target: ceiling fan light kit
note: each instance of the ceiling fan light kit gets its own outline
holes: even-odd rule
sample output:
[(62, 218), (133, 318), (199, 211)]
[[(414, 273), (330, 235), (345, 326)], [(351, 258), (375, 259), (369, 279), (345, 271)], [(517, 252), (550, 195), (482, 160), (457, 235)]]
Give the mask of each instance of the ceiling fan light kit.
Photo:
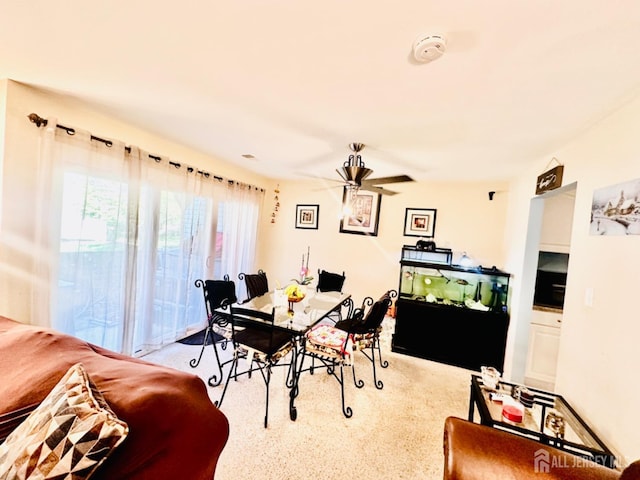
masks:
[(344, 166), (336, 170), (345, 182), (356, 185), (361, 185), (362, 181), (370, 175), (373, 171), (370, 169), (363, 166), (353, 166), (344, 164)]
[(354, 153), (350, 155), (348, 161), (345, 162), (342, 167), (336, 170), (344, 181), (351, 185), (360, 186), (363, 180), (369, 176), (373, 171), (366, 167), (359, 154), (360, 151), (364, 148), (364, 144), (360, 143), (352, 143), (348, 146)]
[(383, 184), (413, 181), (413, 179), (406, 175), (402, 175), (391, 177), (385, 177), (366, 180), (374, 171), (366, 167), (359, 153), (364, 148), (364, 144), (360, 143), (352, 143), (348, 146), (353, 152), (341, 168), (335, 169), (345, 183), (345, 187), (349, 189), (353, 197), (357, 196), (358, 190), (367, 190), (385, 195), (393, 195), (397, 193), (378, 186), (376, 184)]
[(416, 61), (423, 63), (428, 63), (441, 57), (446, 52), (446, 39), (441, 35), (420, 35), (415, 39), (413, 46), (413, 55)]

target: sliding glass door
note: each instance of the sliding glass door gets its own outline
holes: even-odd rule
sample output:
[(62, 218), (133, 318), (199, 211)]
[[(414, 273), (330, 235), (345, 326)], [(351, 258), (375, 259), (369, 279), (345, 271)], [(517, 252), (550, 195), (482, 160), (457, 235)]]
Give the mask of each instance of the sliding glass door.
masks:
[(126, 265), (127, 227), (127, 186), (123, 183), (106, 179), (68, 172), (64, 176), (60, 234), (60, 246), (58, 263), (56, 327), (63, 331), (74, 334), (88, 341), (118, 351), (122, 349), (124, 302), (124, 288)]
[(238, 272), (253, 269), (258, 220), (263, 194), (254, 187), (204, 176), (190, 168), (180, 170), (178, 164), (164, 165), (151, 161), (135, 149), (123, 148), (121, 156), (90, 140), (87, 145), (66, 139), (48, 150), (53, 166), (51, 197), (42, 210), (48, 218), (47, 229), (51, 234), (50, 248), (53, 253), (47, 261), (51, 286), (51, 326), (114, 351), (135, 355), (140, 355), (174, 341), (207, 323), (202, 294), (194, 285), (196, 279), (220, 278), (227, 273), (234, 280)]
[[(143, 188), (139, 197), (139, 205), (130, 204), (127, 185), (93, 176), (67, 172), (64, 179), (59, 260), (57, 327), (91, 342), (121, 352), (127, 335), (133, 335), (132, 351), (139, 354), (174, 340), (202, 322), (202, 296), (193, 285), (197, 278), (207, 277), (206, 267), (212, 227), (209, 221), (214, 201), (181, 193)], [(137, 228), (136, 242), (128, 242), (128, 230)], [(138, 211), (137, 222), (129, 222), (131, 209)]]

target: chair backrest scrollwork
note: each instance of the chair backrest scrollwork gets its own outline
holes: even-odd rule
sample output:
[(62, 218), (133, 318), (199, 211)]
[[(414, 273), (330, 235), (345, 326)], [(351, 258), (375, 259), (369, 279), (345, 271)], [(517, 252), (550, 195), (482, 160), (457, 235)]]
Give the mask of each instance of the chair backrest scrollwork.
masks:
[(197, 279), (194, 285), (198, 288), (202, 288), (207, 315), (210, 320), (215, 315), (215, 311), (219, 309), (225, 309), (230, 305), (237, 302), (235, 283), (229, 279), (228, 275), (224, 275), (223, 280), (205, 280)]

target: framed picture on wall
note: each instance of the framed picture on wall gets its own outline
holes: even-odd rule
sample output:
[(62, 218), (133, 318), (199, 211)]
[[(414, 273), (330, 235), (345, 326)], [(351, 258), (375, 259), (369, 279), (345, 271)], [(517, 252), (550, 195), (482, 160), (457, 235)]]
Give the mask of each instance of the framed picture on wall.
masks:
[(350, 190), (345, 187), (343, 191), (342, 209), (343, 213), (340, 224), (340, 232), (345, 233), (377, 236), (381, 201), (381, 195), (377, 193), (363, 190), (358, 191), (357, 195), (353, 197)]
[(404, 236), (429, 237), (434, 237), (436, 217), (436, 209), (407, 208), (405, 213)]
[(295, 228), (302, 229), (318, 229), (318, 223), (319, 205), (302, 205), (298, 204), (300, 205), (296, 205), (296, 213)]
[(591, 218), (589, 231), (590, 235), (604, 236), (611, 235), (640, 235), (640, 184), (640, 178), (594, 190), (591, 211)]

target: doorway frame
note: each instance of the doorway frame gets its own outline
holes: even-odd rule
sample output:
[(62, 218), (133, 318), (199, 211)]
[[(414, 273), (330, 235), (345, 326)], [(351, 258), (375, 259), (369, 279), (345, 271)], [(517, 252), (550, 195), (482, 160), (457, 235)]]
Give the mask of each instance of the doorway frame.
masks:
[[(536, 274), (540, 242), (543, 225), (543, 217), (545, 201), (558, 195), (562, 195), (573, 190), (577, 196), (578, 185), (577, 181), (533, 197), (531, 197), (530, 204), (526, 239), (524, 249), (522, 274), (520, 284), (520, 294), (512, 308), (517, 323), (513, 325), (514, 331), (512, 338), (512, 353), (510, 365), (510, 379), (517, 383), (524, 383), (527, 362)], [(570, 279), (570, 269), (566, 278)], [(573, 231), (573, 221), (571, 228)]]

